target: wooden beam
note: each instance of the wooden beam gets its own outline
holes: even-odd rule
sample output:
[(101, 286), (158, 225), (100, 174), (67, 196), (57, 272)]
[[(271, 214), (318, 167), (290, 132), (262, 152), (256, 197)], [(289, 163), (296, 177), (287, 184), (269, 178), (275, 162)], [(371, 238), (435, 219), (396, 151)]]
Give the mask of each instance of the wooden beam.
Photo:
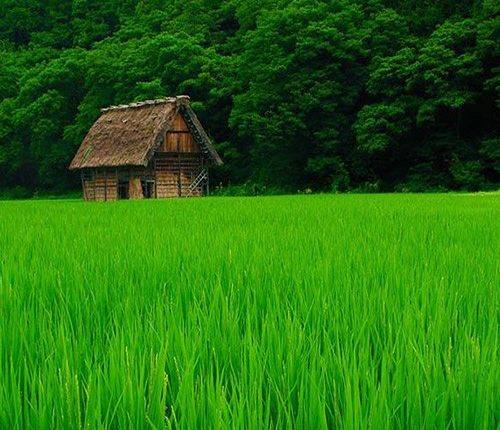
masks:
[(154, 178), (154, 196), (156, 200), (157, 198), (157, 177), (156, 160), (156, 155), (155, 158), (153, 160), (153, 166), (154, 172), (153, 170)]
[(181, 168), (180, 149), (179, 140), (177, 140), (177, 157), (178, 165), (177, 163), (178, 175), (178, 179), (177, 177), (178, 185), (178, 196), (182, 196), (182, 192), (181, 173)]
[(84, 200), (87, 200), (86, 191), (85, 181), (84, 176), (84, 172), (82, 169), (81, 174), (81, 180), (83, 196)]
[(107, 193), (108, 177), (108, 172), (109, 171), (105, 170), (105, 179), (104, 196), (104, 200), (107, 201)]
[(93, 199), (95, 202), (96, 198), (96, 179), (95, 181), (96, 173), (95, 175), (96, 171), (94, 170), (92, 170), (92, 174), (93, 192)]

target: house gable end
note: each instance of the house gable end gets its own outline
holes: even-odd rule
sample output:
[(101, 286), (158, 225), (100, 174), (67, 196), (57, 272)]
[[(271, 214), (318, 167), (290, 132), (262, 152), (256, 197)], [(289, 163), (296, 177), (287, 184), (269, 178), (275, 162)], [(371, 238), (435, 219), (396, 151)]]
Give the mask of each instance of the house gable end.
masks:
[(178, 97), (154, 100), (126, 105), (114, 106), (103, 109), (101, 115), (89, 131), (76, 154), (69, 169), (80, 169), (106, 167), (135, 166), (147, 166), (151, 161), (154, 154), (165, 145), (167, 133), (179, 134), (174, 141), (181, 141), (179, 147), (182, 152), (189, 152), (200, 153), (218, 165), (223, 163), (191, 107), (187, 95)]

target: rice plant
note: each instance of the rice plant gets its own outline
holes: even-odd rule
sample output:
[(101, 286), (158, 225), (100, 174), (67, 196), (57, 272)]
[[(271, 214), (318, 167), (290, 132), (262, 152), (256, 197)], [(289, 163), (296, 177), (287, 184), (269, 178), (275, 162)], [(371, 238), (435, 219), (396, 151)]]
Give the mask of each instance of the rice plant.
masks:
[(0, 428), (127, 428), (224, 429), (301, 428), (306, 429), (415, 428), (491, 429), (500, 426), (499, 305), (499, 196), (494, 194), (452, 195), (332, 195), (249, 198), (216, 198), (86, 203), (79, 201), (40, 201), (0, 202)]

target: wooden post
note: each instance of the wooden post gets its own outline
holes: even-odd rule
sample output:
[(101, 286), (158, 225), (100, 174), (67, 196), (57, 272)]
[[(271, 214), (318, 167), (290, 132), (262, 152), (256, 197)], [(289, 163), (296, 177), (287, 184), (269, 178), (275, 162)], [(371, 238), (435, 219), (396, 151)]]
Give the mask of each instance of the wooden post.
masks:
[(81, 174), (81, 180), (83, 195), (84, 200), (87, 200), (86, 191), (84, 175), (84, 171), (82, 169)]
[[(205, 192), (206, 193), (208, 194), (207, 190), (208, 188), (202, 184), (201, 185), (201, 196), (203, 196)], [(201, 161), (201, 170), (199, 171), (203, 171), (204, 167), (204, 157), (202, 154)], [(207, 180), (208, 182), (208, 178), (207, 176)]]
[(105, 179), (104, 196), (104, 200), (107, 201), (107, 193), (108, 177), (108, 172), (109, 171), (105, 170)]
[(157, 198), (157, 169), (156, 160), (156, 156), (155, 156), (153, 161), (154, 175), (154, 196), (156, 200)]
[(96, 179), (95, 181), (96, 175), (96, 171), (94, 170), (92, 170), (92, 174), (93, 192), (93, 200), (96, 201)]
[(177, 180), (178, 184), (178, 196), (182, 196), (182, 192), (181, 173), (180, 152), (179, 140), (177, 137), (177, 142), (178, 168), (178, 176)]

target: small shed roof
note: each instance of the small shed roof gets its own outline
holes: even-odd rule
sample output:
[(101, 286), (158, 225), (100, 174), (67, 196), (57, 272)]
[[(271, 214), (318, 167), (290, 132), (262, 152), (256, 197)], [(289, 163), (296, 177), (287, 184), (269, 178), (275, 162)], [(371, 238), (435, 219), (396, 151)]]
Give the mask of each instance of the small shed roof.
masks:
[(195, 140), (200, 146), (203, 152), (218, 164), (223, 164), (218, 154), (189, 104), (189, 96), (179, 96), (175, 97), (153, 100), (126, 105), (112, 106), (101, 110), (101, 115), (88, 132), (70, 165), (69, 169), (77, 169), (103, 167), (134, 166), (147, 166), (154, 152), (162, 142), (164, 134), (169, 130), (176, 115), (180, 112), (183, 116)]

